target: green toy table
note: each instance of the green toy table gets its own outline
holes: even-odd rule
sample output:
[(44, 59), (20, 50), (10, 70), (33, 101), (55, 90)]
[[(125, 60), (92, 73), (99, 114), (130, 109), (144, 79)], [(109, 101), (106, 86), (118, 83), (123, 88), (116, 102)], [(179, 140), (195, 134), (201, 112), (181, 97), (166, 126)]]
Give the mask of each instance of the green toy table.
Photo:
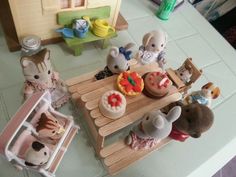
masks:
[[(57, 23), (62, 26), (67, 27), (71, 27), (72, 25), (73, 20), (81, 18), (84, 16), (88, 16), (91, 20), (100, 19), (108, 19), (110, 16), (111, 11), (111, 7), (109, 6), (105, 6), (103, 7), (91, 8), (82, 10), (72, 11), (67, 11), (59, 12), (57, 15)], [(74, 52), (75, 57), (76, 56), (81, 55), (83, 47), (83, 44), (95, 41), (97, 41), (101, 40), (102, 44), (101, 48), (103, 49), (107, 47), (109, 43), (109, 39), (117, 36), (117, 32), (111, 32), (105, 37), (99, 37), (93, 34), (91, 30), (91, 28), (87, 33), (85, 38), (77, 38), (77, 37), (70, 39), (72, 38), (64, 38), (65, 41), (69, 48), (70, 48), (75, 51)]]
[(87, 43), (101, 40), (102, 43), (101, 48), (104, 49), (108, 47), (109, 43), (109, 39), (117, 36), (117, 33), (115, 32), (110, 33), (108, 36), (104, 37), (99, 37), (95, 35), (89, 30), (85, 38), (76, 38), (78, 37), (72, 38), (63, 38), (65, 41), (68, 47), (72, 48), (74, 51), (74, 55), (76, 56), (81, 55), (83, 47), (83, 44)]

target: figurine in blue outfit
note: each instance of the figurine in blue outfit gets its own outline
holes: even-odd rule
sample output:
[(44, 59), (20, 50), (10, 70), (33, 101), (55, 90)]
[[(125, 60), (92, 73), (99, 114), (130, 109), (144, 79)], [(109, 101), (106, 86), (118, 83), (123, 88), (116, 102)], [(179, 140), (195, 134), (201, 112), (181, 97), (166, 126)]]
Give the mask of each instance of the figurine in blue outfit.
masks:
[(190, 104), (194, 102), (198, 102), (200, 104), (205, 105), (209, 107), (211, 107), (212, 99), (216, 99), (220, 94), (220, 90), (218, 86), (217, 88), (212, 82), (208, 82), (208, 83), (203, 86), (202, 86), (201, 90), (193, 92), (185, 97), (183, 101), (184, 104)]

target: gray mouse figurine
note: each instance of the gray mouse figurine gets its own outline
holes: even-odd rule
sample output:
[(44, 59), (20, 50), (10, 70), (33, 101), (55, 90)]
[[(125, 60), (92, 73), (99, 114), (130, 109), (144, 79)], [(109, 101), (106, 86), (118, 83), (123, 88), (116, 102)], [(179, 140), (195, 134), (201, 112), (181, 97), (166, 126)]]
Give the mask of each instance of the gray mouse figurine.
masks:
[(151, 148), (156, 145), (159, 141), (165, 138), (170, 134), (172, 127), (172, 123), (178, 119), (181, 114), (181, 107), (179, 106), (175, 106), (166, 114), (162, 113), (160, 110), (156, 110), (149, 112), (143, 116), (143, 118), (141, 122), (135, 127), (134, 128), (126, 138), (125, 143), (131, 147), (133, 149), (146, 149)]
[(127, 45), (123, 47), (119, 47), (119, 48), (114, 46), (110, 48), (107, 58), (107, 66), (101, 71), (95, 75), (96, 80), (100, 80), (105, 78), (108, 77), (112, 76), (112, 75), (121, 73), (130, 69), (129, 62), (131, 53), (133, 53), (128, 49), (130, 49), (135, 45), (132, 43), (128, 43)]

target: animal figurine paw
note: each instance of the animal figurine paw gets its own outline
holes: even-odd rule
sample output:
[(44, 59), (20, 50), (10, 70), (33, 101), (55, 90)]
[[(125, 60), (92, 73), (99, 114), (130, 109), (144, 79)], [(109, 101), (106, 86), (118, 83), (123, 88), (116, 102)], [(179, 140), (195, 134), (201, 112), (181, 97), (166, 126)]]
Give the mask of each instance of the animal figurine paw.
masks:
[(205, 106), (211, 107), (212, 101), (212, 99), (216, 99), (220, 94), (220, 90), (218, 86), (217, 88), (212, 82), (208, 82), (208, 83), (203, 86), (202, 86), (201, 90), (193, 92), (186, 96), (183, 101), (184, 104), (190, 104), (194, 102), (198, 102), (200, 104), (207, 105)]
[(115, 74), (119, 74), (130, 69), (129, 62), (127, 62), (131, 59), (130, 56), (132, 53), (130, 49), (135, 45), (133, 43), (129, 43), (124, 47), (119, 47), (121, 48), (115, 47), (115, 46), (111, 48), (107, 57), (107, 66), (103, 69), (105, 70), (101, 71), (95, 75), (95, 79), (98, 80), (105, 79), (103, 78), (109, 77)]
[(214, 119), (214, 115), (212, 111), (206, 106), (196, 102), (188, 105), (184, 105), (180, 103), (182, 111), (180, 117), (173, 124), (172, 130), (169, 136), (171, 138), (175, 140), (183, 142), (184, 141), (191, 136), (191, 137), (195, 138), (199, 138), (201, 135), (203, 133), (210, 129), (213, 123)]
[(26, 56), (22, 57), (20, 61), (21, 63), (22, 69), (25, 79), (24, 93), (24, 97), (25, 99), (29, 97), (36, 92), (41, 91), (50, 91), (52, 103), (53, 108), (58, 108), (69, 100), (69, 95), (65, 86), (61, 84), (62, 80), (59, 78), (59, 74), (58, 73), (53, 71), (52, 66), (50, 60), (50, 51), (45, 48), (36, 54), (35, 54), (31, 56)]
[(154, 30), (156, 31), (152, 31), (144, 35), (142, 43), (142, 46), (140, 46), (138, 54), (138, 59), (140, 59), (140, 62), (145, 65), (153, 62), (157, 62), (162, 69), (164, 69), (164, 65), (166, 64), (165, 58), (165, 54), (164, 50), (166, 46), (167, 42), (167, 34), (164, 32), (160, 30)]
[(133, 129), (130, 133), (125, 139), (125, 143), (131, 147), (133, 149), (146, 149), (151, 148), (156, 145), (159, 141), (165, 138), (170, 134), (172, 127), (172, 122), (173, 122), (178, 119), (181, 113), (181, 108), (180, 106), (176, 106), (169, 111), (168, 114), (164, 114), (159, 110), (152, 111), (144, 115), (144, 116), (140, 124)]
[(50, 155), (50, 150), (47, 146), (42, 143), (38, 141), (33, 141), (31, 145), (28, 149), (25, 154), (25, 165), (28, 166), (32, 167), (36, 166), (40, 166), (46, 164), (49, 159)]

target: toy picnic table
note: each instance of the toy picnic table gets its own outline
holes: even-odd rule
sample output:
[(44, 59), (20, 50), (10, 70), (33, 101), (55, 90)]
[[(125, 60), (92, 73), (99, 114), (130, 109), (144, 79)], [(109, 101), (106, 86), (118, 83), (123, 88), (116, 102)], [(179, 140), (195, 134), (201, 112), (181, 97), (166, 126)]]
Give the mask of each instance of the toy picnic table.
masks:
[[(136, 122), (142, 118), (143, 114), (154, 109), (160, 109), (165, 106), (173, 102), (177, 101), (181, 99), (181, 95), (178, 91), (176, 87), (172, 86), (170, 90), (168, 95), (159, 99), (154, 99), (147, 97), (142, 93), (138, 96), (132, 97), (126, 96), (127, 103), (126, 112), (122, 117), (114, 120), (106, 117), (101, 114), (98, 107), (98, 103), (101, 97), (106, 91), (113, 90), (117, 90), (116, 81), (117, 75), (112, 76), (101, 80), (96, 81), (92, 78), (97, 71), (92, 73), (68, 80), (67, 83), (68, 86), (73, 98), (76, 99), (79, 108), (83, 110), (85, 120), (88, 124), (90, 130), (95, 142), (94, 146), (98, 155), (103, 159), (104, 163), (108, 170), (109, 174), (115, 174), (120, 170), (158, 148), (168, 143), (171, 140), (168, 138), (164, 139), (154, 147), (150, 149), (144, 150), (134, 150), (125, 144), (123, 139), (105, 147), (104, 142), (106, 137), (121, 130), (126, 127)], [(130, 71), (135, 71), (141, 75), (145, 74), (148, 71), (161, 71), (161, 70), (155, 62), (155, 64), (140, 66), (132, 66)]]
[[(110, 16), (111, 11), (111, 7), (109, 6), (105, 6), (101, 7), (85, 9), (77, 11), (71, 10), (73, 11), (63, 11), (58, 13), (57, 16), (57, 24), (63, 27), (71, 27), (74, 20), (83, 18), (83, 16), (88, 16), (91, 20), (94, 19), (108, 19)], [(101, 48), (103, 49), (107, 47), (109, 43), (109, 39), (117, 36), (117, 33), (112, 31), (106, 36), (104, 37), (99, 37), (93, 34), (91, 30), (91, 28), (87, 33), (85, 38), (76, 38), (78, 37), (70, 38), (66, 38), (62, 37), (68, 46), (69, 47), (74, 50), (74, 55), (76, 56), (81, 55), (83, 46), (83, 44), (95, 41), (97, 41), (101, 40), (102, 44)]]

